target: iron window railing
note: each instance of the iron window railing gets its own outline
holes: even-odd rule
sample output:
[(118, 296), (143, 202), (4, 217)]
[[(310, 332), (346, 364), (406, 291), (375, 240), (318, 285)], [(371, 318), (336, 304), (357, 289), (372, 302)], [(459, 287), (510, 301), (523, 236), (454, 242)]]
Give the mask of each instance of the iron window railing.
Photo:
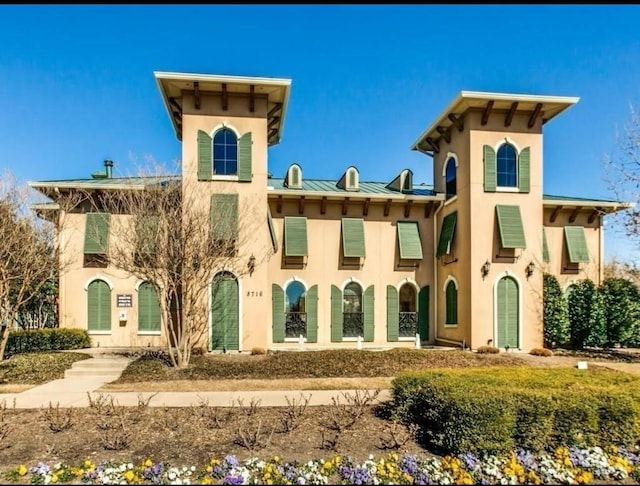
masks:
[(359, 312), (343, 312), (343, 337), (354, 337), (363, 336), (364, 332), (364, 326), (363, 313)]
[(418, 312), (399, 312), (399, 337), (415, 337), (417, 332), (418, 320)]
[(290, 338), (299, 338), (300, 334), (301, 336), (306, 337), (307, 314), (300, 312), (287, 312), (285, 322), (285, 337)]

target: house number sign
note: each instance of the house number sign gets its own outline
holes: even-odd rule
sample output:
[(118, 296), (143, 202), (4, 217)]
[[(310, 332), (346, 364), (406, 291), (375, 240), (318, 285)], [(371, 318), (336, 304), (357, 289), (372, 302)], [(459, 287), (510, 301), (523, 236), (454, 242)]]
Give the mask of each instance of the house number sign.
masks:
[(247, 291), (247, 297), (262, 297), (262, 291)]

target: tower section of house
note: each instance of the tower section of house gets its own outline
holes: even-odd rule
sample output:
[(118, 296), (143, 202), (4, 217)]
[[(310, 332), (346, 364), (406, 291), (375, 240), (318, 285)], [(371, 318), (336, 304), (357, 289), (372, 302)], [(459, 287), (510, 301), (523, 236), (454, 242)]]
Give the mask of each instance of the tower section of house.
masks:
[(461, 92), (435, 121), (418, 139), (412, 147), (433, 157), (435, 190), (446, 194), (445, 206), (437, 215), (439, 230), (439, 245), (436, 253), (435, 278), (438, 293), (436, 314), (437, 332), (436, 341), (451, 342), (465, 342), (473, 348), (489, 344), (502, 348), (525, 349), (542, 346), (543, 218), (543, 125), (577, 102), (578, 98), (467, 92)]
[(249, 350), (256, 346), (264, 347), (268, 340), (265, 308), (269, 307), (270, 289), (266, 262), (273, 251), (267, 221), (267, 148), (280, 142), (291, 81), (286, 79), (220, 76), (156, 72), (155, 76), (177, 135), (182, 142), (182, 179), (185, 210), (200, 209), (210, 212), (212, 239), (233, 239), (234, 255), (229, 264), (222, 258), (220, 268), (210, 268), (211, 287), (209, 308), (211, 313), (207, 349), (219, 351)]

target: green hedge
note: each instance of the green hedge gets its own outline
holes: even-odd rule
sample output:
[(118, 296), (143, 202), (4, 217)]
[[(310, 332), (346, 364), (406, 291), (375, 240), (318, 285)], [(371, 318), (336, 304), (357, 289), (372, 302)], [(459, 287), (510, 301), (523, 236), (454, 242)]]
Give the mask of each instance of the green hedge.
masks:
[(5, 357), (23, 353), (65, 350), (86, 348), (91, 347), (91, 340), (86, 330), (78, 329), (43, 329), (23, 331), (11, 331), (9, 335), (7, 345), (5, 351)]
[(444, 453), (500, 453), (522, 448), (534, 451), (550, 450), (560, 445), (585, 447), (599, 445), (635, 446), (640, 439), (640, 378), (609, 370), (591, 369), (586, 371), (573, 369), (489, 368), (477, 370), (436, 370), (402, 373), (392, 381), (392, 411), (401, 421), (417, 423), (427, 444)]

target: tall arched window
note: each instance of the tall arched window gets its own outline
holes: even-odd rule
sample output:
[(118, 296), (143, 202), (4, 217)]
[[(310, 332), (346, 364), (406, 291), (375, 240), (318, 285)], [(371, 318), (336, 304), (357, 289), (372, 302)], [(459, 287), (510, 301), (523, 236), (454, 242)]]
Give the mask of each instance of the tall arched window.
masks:
[(219, 175), (233, 175), (237, 174), (238, 156), (238, 149), (237, 138), (234, 132), (226, 127), (216, 132), (213, 138), (213, 173)]
[(447, 162), (445, 175), (446, 193), (446, 197), (447, 199), (457, 194), (456, 183), (457, 174), (456, 173), (456, 162), (454, 158), (450, 157)]
[(505, 142), (497, 151), (497, 186), (502, 187), (517, 187), (517, 153), (515, 147)]
[(149, 332), (157, 332), (161, 330), (161, 311), (156, 291), (150, 282), (143, 282), (138, 289), (138, 331)]
[(363, 306), (362, 303), (362, 288), (357, 282), (351, 282), (345, 286), (343, 294), (343, 337), (354, 337), (363, 336), (364, 332)]
[(446, 316), (445, 325), (454, 325), (458, 324), (457, 305), (457, 288), (455, 282), (452, 280), (447, 283), (446, 289)]
[(111, 290), (109, 284), (102, 280), (93, 280), (88, 286), (88, 303), (88, 331), (111, 331)]
[(418, 317), (417, 310), (417, 291), (414, 285), (410, 283), (404, 283), (400, 289), (399, 294), (399, 337), (414, 337), (417, 332)]
[(307, 330), (306, 297), (306, 290), (303, 284), (297, 281), (293, 281), (287, 286), (285, 296), (286, 296), (285, 309), (286, 313), (285, 330), (285, 337), (290, 338), (297, 338), (301, 335), (306, 338)]

